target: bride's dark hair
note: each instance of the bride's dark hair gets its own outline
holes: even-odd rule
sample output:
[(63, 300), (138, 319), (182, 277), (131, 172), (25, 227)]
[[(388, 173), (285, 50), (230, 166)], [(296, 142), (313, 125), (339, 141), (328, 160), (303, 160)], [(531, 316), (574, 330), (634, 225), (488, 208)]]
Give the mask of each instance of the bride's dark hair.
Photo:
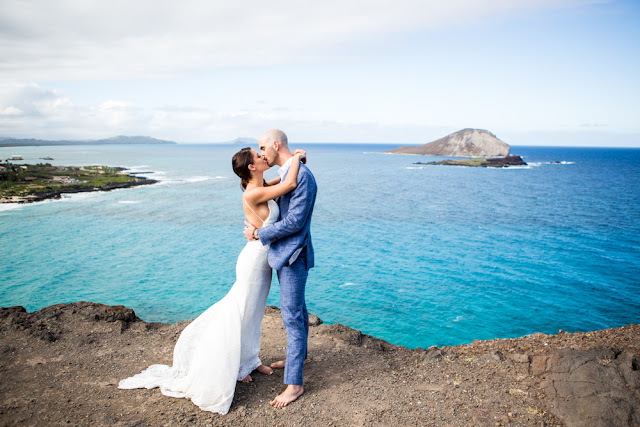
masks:
[(247, 166), (253, 164), (253, 156), (250, 147), (245, 147), (235, 154), (232, 159), (232, 166), (233, 170), (241, 179), (241, 185), (244, 191), (248, 183), (251, 178), (251, 173)]

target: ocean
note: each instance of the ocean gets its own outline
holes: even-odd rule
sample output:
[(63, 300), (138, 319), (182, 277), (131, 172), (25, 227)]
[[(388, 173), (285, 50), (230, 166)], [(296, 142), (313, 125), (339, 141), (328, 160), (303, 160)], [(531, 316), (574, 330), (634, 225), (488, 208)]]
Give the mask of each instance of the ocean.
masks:
[[(463, 344), (482, 339), (515, 337), (537, 332), (588, 331), (640, 322), (640, 149), (512, 147), (512, 153), (523, 157), (530, 166), (498, 169), (414, 165), (443, 158), (381, 154), (397, 145), (361, 144), (300, 144), (308, 153), (308, 165), (315, 175), (319, 190), (312, 225), (317, 266), (310, 272), (306, 293), (309, 310), (328, 323), (341, 323), (390, 342), (412, 348)], [(53, 304), (83, 300), (130, 307), (145, 321), (173, 322), (192, 319), (225, 295), (234, 282), (236, 258), (244, 244), (240, 181), (231, 171), (231, 157), (242, 145), (153, 145), (21, 147), (0, 148), (0, 159), (22, 154), (25, 163), (47, 162), (40, 158), (50, 156), (54, 165), (120, 165), (161, 182), (154, 185), (106, 192), (71, 195), (60, 200), (26, 205), (0, 205), (0, 306), (23, 305), (29, 312)], [(268, 304), (279, 305), (279, 289), (275, 273)]]

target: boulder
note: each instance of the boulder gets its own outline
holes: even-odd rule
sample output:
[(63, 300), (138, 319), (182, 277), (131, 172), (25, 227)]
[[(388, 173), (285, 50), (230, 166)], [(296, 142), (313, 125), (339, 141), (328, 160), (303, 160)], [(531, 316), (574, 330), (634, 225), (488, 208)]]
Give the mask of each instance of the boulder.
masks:
[(640, 425), (640, 401), (638, 397), (640, 381), (640, 373), (637, 360), (632, 354), (625, 352), (618, 354), (613, 349), (597, 348), (589, 350), (579, 350), (566, 348), (555, 351), (543, 360), (535, 357), (532, 363), (532, 373), (541, 376), (540, 386), (552, 404), (551, 409), (552, 413), (564, 421), (567, 425), (591, 427), (604, 426)]

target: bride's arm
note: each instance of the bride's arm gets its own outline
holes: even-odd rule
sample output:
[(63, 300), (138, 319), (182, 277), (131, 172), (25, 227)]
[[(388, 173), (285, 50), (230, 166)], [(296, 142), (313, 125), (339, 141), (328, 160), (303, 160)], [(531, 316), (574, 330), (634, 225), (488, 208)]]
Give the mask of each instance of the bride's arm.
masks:
[(281, 196), (293, 190), (297, 187), (297, 179), (300, 161), (302, 154), (298, 153), (293, 156), (291, 165), (284, 181), (280, 182), (275, 185), (271, 185), (266, 187), (260, 187), (249, 190), (245, 193), (245, 197), (254, 204), (259, 204)]
[[(296, 149), (293, 154), (296, 155), (296, 154), (300, 154), (302, 155), (300, 159), (301, 163), (306, 163), (306, 151), (300, 149)], [(276, 184), (280, 183), (281, 179), (280, 177), (277, 177), (269, 181), (266, 181), (266, 185), (269, 186), (278, 185)]]
[(271, 186), (275, 185), (279, 183), (281, 179), (282, 178), (278, 177), (266, 182), (267, 186)]

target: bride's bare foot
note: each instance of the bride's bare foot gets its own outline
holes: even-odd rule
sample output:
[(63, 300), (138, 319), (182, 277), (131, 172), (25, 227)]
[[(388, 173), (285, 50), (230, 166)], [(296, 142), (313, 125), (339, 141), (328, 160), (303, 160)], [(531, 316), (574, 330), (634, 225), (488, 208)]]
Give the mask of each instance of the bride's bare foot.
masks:
[(253, 381), (250, 375), (247, 375), (246, 377), (242, 379), (243, 384), (244, 383), (248, 383)]
[(281, 408), (296, 400), (304, 393), (304, 389), (302, 385), (288, 385), (284, 392), (274, 398), (274, 400), (269, 404), (277, 408)]
[(264, 365), (260, 365), (260, 366), (256, 368), (257, 371), (265, 375), (272, 375), (273, 373), (273, 369)]
[[(286, 360), (280, 360), (282, 361), (278, 361), (271, 364), (271, 368), (284, 368)], [(305, 365), (307, 364), (308, 360), (309, 359), (305, 359), (303, 363)]]

